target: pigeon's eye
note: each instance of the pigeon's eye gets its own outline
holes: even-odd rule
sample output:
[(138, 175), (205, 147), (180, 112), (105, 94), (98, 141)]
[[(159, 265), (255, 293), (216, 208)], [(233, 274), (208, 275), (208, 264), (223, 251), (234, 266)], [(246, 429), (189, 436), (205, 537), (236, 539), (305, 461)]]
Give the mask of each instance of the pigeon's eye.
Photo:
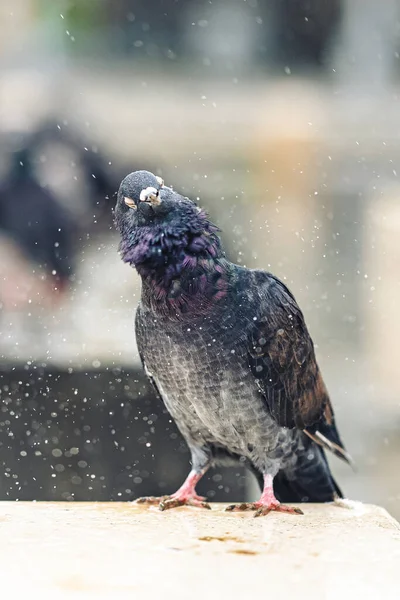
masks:
[(137, 209), (137, 205), (136, 204), (132, 199), (128, 197), (124, 197), (124, 201), (126, 205), (130, 208), (131, 208), (135, 210)]

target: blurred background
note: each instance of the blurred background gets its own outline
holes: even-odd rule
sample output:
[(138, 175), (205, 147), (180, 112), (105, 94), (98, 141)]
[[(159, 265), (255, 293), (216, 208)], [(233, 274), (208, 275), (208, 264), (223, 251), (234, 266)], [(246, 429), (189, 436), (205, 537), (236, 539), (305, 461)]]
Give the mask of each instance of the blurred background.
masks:
[[(304, 310), (345, 441), (359, 468), (356, 474), (332, 458), (334, 472), (348, 497), (381, 504), (400, 518), (400, 375), (400, 181), (400, 0), (202, 0), (2, 0), (0, 12), (0, 498), (26, 500), (131, 500), (138, 495), (171, 493), (187, 473), (189, 456), (176, 428), (152, 394), (141, 371), (133, 334), (133, 314), (141, 293), (137, 273), (120, 262), (111, 211), (120, 179), (139, 167), (152, 170), (184, 194), (197, 198), (221, 227), (228, 254), (236, 263), (268, 269), (286, 281)], [(212, 500), (240, 500), (255, 494), (251, 477), (235, 469), (211, 474), (199, 487)]]

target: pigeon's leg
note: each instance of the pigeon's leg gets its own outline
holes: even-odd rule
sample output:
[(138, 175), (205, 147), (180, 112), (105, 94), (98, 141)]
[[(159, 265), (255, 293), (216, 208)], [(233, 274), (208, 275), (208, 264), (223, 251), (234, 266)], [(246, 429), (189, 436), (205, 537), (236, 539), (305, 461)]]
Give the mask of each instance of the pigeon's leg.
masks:
[(198, 495), (195, 490), (195, 486), (204, 474), (204, 471), (199, 473), (192, 470), (183, 484), (174, 494), (164, 499), (162, 499), (159, 505), (160, 510), (164, 511), (168, 509), (186, 505), (209, 509), (212, 507), (205, 501), (205, 498)]
[(264, 475), (264, 488), (260, 500), (253, 503), (246, 503), (229, 505), (226, 509), (226, 511), (240, 511), (255, 510), (255, 517), (263, 516), (268, 514), (272, 511), (281, 512), (300, 515), (304, 513), (299, 508), (282, 505), (275, 497), (273, 489), (273, 477), (270, 475)]
[(196, 492), (195, 487), (208, 469), (210, 464), (209, 454), (202, 450), (191, 448), (192, 454), (192, 463), (193, 467), (188, 476), (180, 488), (173, 494), (169, 496), (155, 497), (145, 497), (136, 499), (136, 503), (141, 504), (158, 504), (161, 511), (185, 505), (209, 509), (211, 508), (204, 497), (199, 496)]

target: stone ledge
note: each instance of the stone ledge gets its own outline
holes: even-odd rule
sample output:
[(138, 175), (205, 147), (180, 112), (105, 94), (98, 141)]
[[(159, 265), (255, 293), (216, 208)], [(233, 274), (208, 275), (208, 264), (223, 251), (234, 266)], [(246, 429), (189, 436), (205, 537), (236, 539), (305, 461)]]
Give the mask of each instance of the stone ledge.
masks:
[(214, 504), (212, 512), (185, 507), (162, 513), (155, 508), (145, 508), (126, 503), (51, 503), (3, 502), (0, 507), (0, 571), (1, 589), (4, 596), (23, 598), (96, 599), (155, 598), (186, 600), (191, 597), (228, 600), (262, 597), (278, 600), (292, 597), (310, 600), (358, 598), (371, 598), (399, 599), (398, 582), (400, 563), (400, 526), (384, 509), (369, 505), (359, 505), (352, 510), (331, 505), (302, 505), (304, 516), (273, 514), (255, 520), (250, 513), (235, 514), (222, 512), (224, 505)]

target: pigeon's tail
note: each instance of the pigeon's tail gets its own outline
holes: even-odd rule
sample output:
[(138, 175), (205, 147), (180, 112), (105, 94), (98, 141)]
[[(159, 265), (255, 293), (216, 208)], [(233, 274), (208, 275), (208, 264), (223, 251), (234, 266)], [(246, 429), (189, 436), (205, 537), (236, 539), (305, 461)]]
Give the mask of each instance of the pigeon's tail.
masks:
[(334, 421), (329, 424), (322, 421), (313, 427), (310, 427), (303, 430), (306, 435), (313, 441), (321, 447), (331, 452), (336, 456), (347, 463), (355, 470), (355, 465), (353, 460), (349, 453), (347, 452), (341, 439)]
[[(274, 480), (274, 491), (276, 498), (283, 503), (311, 502), (309, 503), (331, 502), (338, 498), (343, 498), (343, 495), (332, 475), (323, 449), (313, 444), (306, 451), (301, 453), (297, 458), (296, 464), (289, 469), (279, 471)], [(261, 475), (257, 475), (261, 488), (263, 480)]]
[(295, 465), (288, 470), (283, 470), (279, 472), (274, 480), (274, 488), (277, 498), (282, 502), (330, 502), (338, 497), (342, 498), (343, 494), (332, 476), (324, 450), (318, 446), (310, 444), (310, 447), (304, 452), (299, 455)]

